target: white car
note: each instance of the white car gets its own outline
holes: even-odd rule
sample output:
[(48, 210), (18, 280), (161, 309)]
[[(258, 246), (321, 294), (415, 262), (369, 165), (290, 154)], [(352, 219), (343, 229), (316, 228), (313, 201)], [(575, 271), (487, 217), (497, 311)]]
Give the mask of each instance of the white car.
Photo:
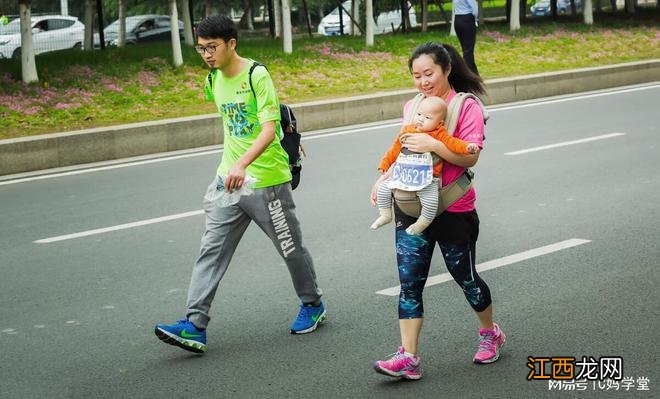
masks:
[[(77, 48), (81, 47), (84, 39), (84, 26), (77, 18), (69, 16), (51, 15), (35, 16), (31, 18), (33, 46), (35, 54), (37, 54), (71, 48)], [(6, 25), (0, 25), (0, 58), (18, 58), (21, 54), (21, 46), (20, 19), (14, 19)]]
[[(401, 13), (400, 9), (387, 12), (383, 12), (375, 17), (374, 34), (378, 34), (390, 32), (401, 24)], [(340, 27), (339, 8), (337, 7), (321, 19), (317, 30), (319, 34), (327, 36), (340, 35)], [(416, 27), (417, 25), (415, 10), (410, 3), (408, 3), (409, 11), (409, 15), (411, 27)], [(344, 34), (350, 34), (350, 19), (348, 15), (343, 15), (343, 30)], [(343, 2), (343, 7), (350, 12), (351, 10), (351, 0)]]

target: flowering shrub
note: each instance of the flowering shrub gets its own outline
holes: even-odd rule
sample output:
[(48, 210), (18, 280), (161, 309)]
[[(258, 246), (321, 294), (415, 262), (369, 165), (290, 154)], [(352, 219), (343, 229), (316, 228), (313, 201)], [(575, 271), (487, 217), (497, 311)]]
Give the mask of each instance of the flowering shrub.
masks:
[[(185, 66), (175, 69), (169, 62), (169, 45), (134, 46), (102, 52), (67, 52), (39, 55), (36, 60), (41, 83), (26, 85), (19, 81), (20, 73), (0, 72), (0, 139), (42, 133), (216, 112), (213, 104), (204, 101), (201, 89), (208, 70), (193, 49), (184, 47)], [(406, 63), (413, 48), (426, 41), (448, 42), (460, 49), (457, 38), (435, 32), (377, 36), (375, 47), (364, 49), (364, 37), (308, 38), (295, 40), (293, 55), (282, 54), (279, 42), (268, 39), (244, 39), (239, 49), (241, 56), (257, 59), (267, 65), (283, 102), (294, 103), (332, 97), (340, 97), (413, 87)], [(660, 57), (660, 33), (656, 25), (600, 28), (568, 23), (560, 25), (549, 23), (523, 27), (521, 31), (511, 34), (506, 25), (488, 23), (488, 29), (480, 28), (475, 55), (482, 76), (486, 79)], [(10, 70), (15, 60), (0, 60), (2, 71)]]

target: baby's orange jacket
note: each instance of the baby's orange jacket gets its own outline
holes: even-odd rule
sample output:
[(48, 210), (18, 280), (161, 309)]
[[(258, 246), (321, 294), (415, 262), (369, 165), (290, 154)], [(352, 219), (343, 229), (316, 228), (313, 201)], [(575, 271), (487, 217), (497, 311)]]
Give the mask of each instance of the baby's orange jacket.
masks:
[[(396, 160), (401, 151), (402, 146), (400, 142), (401, 137), (405, 134), (427, 134), (440, 141), (451, 151), (458, 154), (469, 154), (467, 147), (469, 143), (467, 142), (449, 135), (443, 123), (435, 130), (428, 132), (420, 132), (413, 123), (402, 127), (401, 131), (397, 136), (393, 144), (383, 157), (378, 167), (383, 173), (388, 171), (390, 167)], [(434, 177), (439, 177), (442, 169), (442, 160), (438, 164), (434, 165), (433, 173)]]

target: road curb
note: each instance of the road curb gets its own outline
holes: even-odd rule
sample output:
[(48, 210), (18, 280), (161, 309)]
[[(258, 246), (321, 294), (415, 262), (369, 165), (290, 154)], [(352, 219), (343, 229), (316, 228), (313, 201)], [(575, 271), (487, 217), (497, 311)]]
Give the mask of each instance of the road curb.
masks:
[[(221, 122), (216, 113), (197, 116), (41, 135), (0, 141), (0, 175), (5, 175), (54, 168), (220, 144), (223, 138)], [(497, 104), (572, 93), (650, 82), (660, 81), (660, 59), (614, 65), (487, 80), (488, 93), (487, 104)], [(338, 99), (310, 102), (292, 105), (299, 122), (299, 127), (302, 132), (397, 118), (401, 116), (402, 105), (415, 94), (416, 90), (403, 90)]]

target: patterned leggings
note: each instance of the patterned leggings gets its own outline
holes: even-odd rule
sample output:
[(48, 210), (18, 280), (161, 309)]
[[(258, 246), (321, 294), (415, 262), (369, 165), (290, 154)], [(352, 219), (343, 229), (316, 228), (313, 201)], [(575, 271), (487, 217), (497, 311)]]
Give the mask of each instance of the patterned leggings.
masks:
[[(397, 226), (396, 231), (396, 251), (400, 283), (399, 312), (399, 319), (422, 318), (424, 312), (422, 294), (429, 272), (434, 247), (437, 242), (441, 250), (447, 269), (462, 289), (469, 304), (477, 312), (484, 311), (492, 302), (489, 288), (476, 272), (475, 263), (476, 233), (471, 240), (467, 240), (463, 243), (458, 243), (454, 240), (447, 241), (443, 240), (442, 234), (437, 234), (438, 230), (444, 228), (448, 230), (459, 228), (465, 224), (463, 214), (453, 214), (446, 212), (434, 220), (433, 224), (420, 235), (415, 236), (407, 234), (405, 230), (414, 220), (396, 209)], [(475, 211), (476, 229), (478, 233), (478, 219)]]

